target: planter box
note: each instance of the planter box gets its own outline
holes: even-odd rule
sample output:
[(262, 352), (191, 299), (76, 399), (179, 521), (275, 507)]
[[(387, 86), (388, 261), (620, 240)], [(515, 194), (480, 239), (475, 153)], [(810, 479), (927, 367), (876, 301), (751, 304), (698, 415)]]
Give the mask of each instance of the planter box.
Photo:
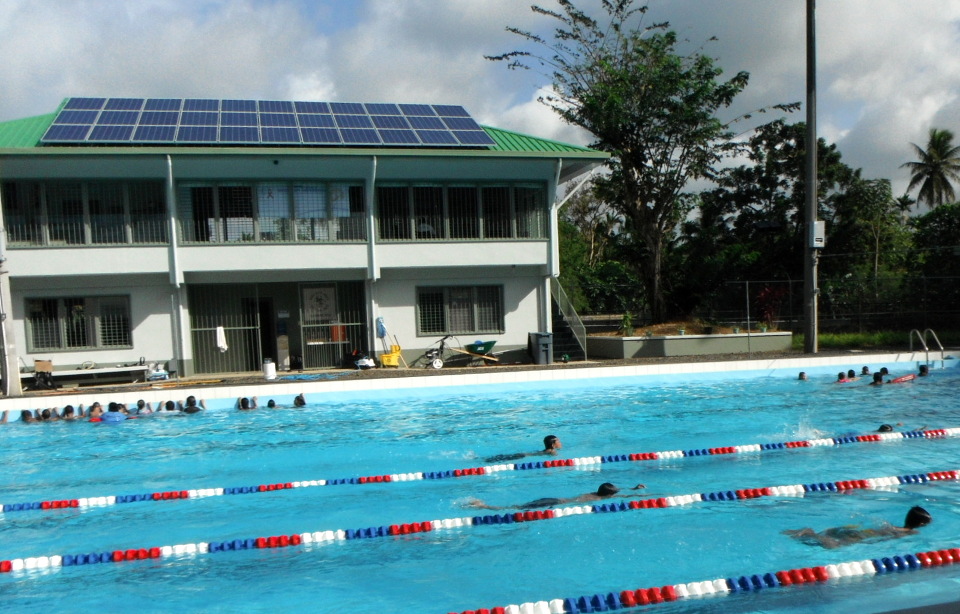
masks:
[(749, 353), (754, 352), (787, 351), (792, 348), (792, 332), (768, 332), (764, 333), (748, 333), (728, 334), (638, 337), (587, 336), (587, 358), (625, 359), (630, 358)]

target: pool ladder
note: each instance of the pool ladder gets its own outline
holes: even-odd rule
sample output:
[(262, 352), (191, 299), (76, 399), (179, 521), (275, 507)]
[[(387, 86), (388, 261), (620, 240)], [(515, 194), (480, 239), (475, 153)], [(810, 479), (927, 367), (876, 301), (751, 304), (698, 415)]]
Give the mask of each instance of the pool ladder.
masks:
[(941, 368), (944, 368), (944, 347), (933, 330), (929, 328), (926, 328), (921, 335), (919, 329), (912, 329), (909, 336), (910, 342), (910, 352), (913, 353), (913, 340), (915, 335), (918, 340), (923, 347), (926, 357), (926, 365), (930, 364), (929, 352), (930, 352), (927, 341), (928, 334), (932, 337), (940, 351), (941, 363)]

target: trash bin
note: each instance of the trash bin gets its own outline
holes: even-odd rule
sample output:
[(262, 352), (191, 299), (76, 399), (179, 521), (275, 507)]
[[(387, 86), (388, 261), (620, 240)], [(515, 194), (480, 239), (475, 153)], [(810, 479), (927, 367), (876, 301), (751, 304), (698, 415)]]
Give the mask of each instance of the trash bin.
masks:
[(265, 380), (275, 380), (277, 377), (276, 370), (276, 366), (271, 358), (265, 358), (263, 362), (263, 373)]
[(553, 364), (553, 334), (549, 332), (530, 332), (528, 339), (528, 350), (532, 357), (534, 364)]

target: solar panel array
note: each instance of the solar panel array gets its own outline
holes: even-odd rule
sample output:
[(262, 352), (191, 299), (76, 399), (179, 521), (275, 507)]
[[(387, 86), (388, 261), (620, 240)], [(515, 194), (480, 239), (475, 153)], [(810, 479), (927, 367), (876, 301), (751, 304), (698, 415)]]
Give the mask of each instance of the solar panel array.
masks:
[(463, 107), (454, 105), (207, 99), (151, 98), (105, 98), (76, 97), (68, 99), (40, 141), (45, 144), (211, 145), (216, 144), (242, 145), (424, 147), (482, 147), (496, 144)]

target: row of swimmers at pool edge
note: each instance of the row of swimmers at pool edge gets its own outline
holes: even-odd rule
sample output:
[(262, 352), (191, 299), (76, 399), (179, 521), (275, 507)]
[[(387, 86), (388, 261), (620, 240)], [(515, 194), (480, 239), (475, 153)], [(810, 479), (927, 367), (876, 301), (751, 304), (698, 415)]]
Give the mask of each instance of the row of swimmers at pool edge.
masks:
[[(846, 372), (839, 372), (834, 383), (849, 383), (857, 381), (863, 377), (871, 376), (871, 380), (869, 384), (874, 386), (893, 383), (902, 383), (914, 380), (917, 377), (925, 377), (929, 375), (929, 367), (926, 365), (920, 365), (917, 375), (909, 374), (890, 379), (884, 381), (884, 377), (891, 375), (886, 367), (882, 367), (879, 371), (871, 374), (869, 367), (863, 366), (859, 378), (852, 368)], [(806, 372), (799, 372), (798, 380), (804, 381), (808, 380)]]
[[(55, 407), (33, 410), (21, 410), (20, 415), (20, 421), (24, 423), (38, 423), (64, 421), (77, 421), (86, 419), (91, 422), (116, 422), (145, 415), (166, 413), (171, 414), (194, 414), (206, 409), (205, 402), (192, 395), (181, 401), (169, 400), (158, 404), (155, 411), (151, 404), (141, 399), (137, 401), (135, 407), (129, 407), (124, 403), (110, 402), (105, 410), (100, 402), (95, 402), (87, 409), (82, 403), (76, 407), (68, 404), (61, 409)], [(0, 424), (8, 422), (8, 411), (4, 411), (0, 420)]]
[[(76, 407), (68, 404), (61, 409), (54, 407), (32, 410), (21, 410), (20, 421), (24, 423), (36, 423), (87, 420), (91, 422), (116, 422), (145, 415), (167, 413), (195, 414), (206, 409), (205, 402), (191, 395), (181, 402), (171, 400), (159, 403), (154, 411), (151, 404), (141, 399), (137, 401), (135, 407), (129, 407), (124, 403), (109, 402), (106, 409), (98, 402), (94, 402), (88, 409), (81, 404)], [(258, 408), (257, 397), (243, 397), (237, 400), (236, 407), (241, 410), (249, 410)], [(298, 394), (293, 401), (293, 407), (304, 407), (307, 403), (303, 394)], [(271, 398), (265, 407), (280, 409), (289, 406), (278, 404)], [(8, 423), (9, 411), (4, 411), (0, 417), (0, 424)]]
[[(809, 527), (800, 529), (782, 531), (783, 533), (805, 544), (824, 547), (829, 549), (865, 541), (878, 541), (902, 537), (916, 533), (918, 528), (928, 525), (932, 520), (931, 514), (925, 509), (919, 506), (914, 506), (908, 510), (902, 527), (886, 523), (877, 527), (861, 528), (855, 525), (848, 525), (830, 528), (818, 532)], [(546, 508), (566, 504), (587, 503), (615, 498), (625, 498), (637, 496), (629, 493), (621, 494), (620, 489), (612, 483), (605, 482), (595, 491), (569, 498), (542, 498), (512, 506), (491, 506), (478, 499), (472, 499), (465, 503), (465, 507), (494, 510), (515, 509), (525, 510)], [(484, 462), (500, 462), (519, 459), (530, 456), (557, 455), (563, 444), (555, 435), (550, 435), (544, 438), (544, 450), (527, 453), (503, 454), (486, 458)], [(644, 484), (638, 484), (629, 490), (634, 491), (646, 488)], [(892, 430), (891, 425), (881, 425), (880, 431)]]

